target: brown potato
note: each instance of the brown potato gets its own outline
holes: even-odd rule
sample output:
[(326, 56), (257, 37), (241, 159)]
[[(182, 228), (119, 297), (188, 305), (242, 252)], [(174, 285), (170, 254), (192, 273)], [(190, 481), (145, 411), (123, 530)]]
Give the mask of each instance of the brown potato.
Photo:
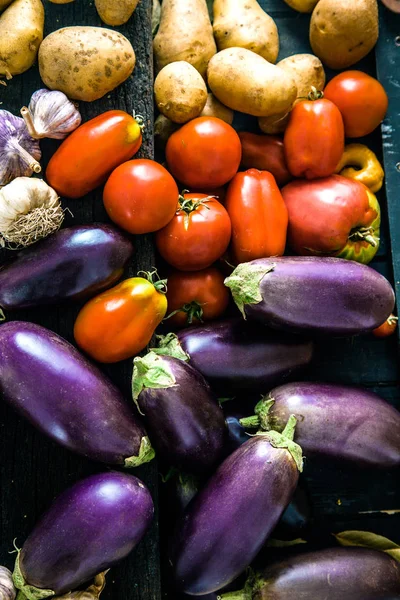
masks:
[(346, 69), (357, 62), (367, 55), (377, 42), (379, 33), (378, 12), (377, 0), (320, 0), (313, 12), (310, 24), (310, 43), (314, 53), (321, 59), (324, 64), (333, 69)]
[(293, 78), (282, 69), (268, 62), (260, 56), (246, 49), (240, 48), (230, 48), (221, 51), (210, 60), (208, 71), (208, 84), (214, 95), (225, 105), (232, 109), (258, 117), (284, 113), (289, 111), (297, 96), (297, 88)]
[(10, 5), (13, 0), (0, 0), (0, 12), (2, 11)]
[(272, 63), (276, 62), (279, 51), (279, 39), (277, 26), (272, 18), (264, 11), (256, 0), (214, 0), (213, 10), (214, 14), (213, 32), (219, 50), (232, 47), (242, 47), (252, 51)]
[(155, 121), (154, 126), (154, 138), (155, 146), (157, 150), (164, 151), (168, 140), (171, 135), (181, 127), (181, 125), (173, 122), (162, 114), (160, 114)]
[(21, 74), (31, 67), (35, 60), (38, 52), (39, 47), (43, 39), (44, 17), (44, 9), (41, 0), (16, 0), (0, 15), (0, 77), (5, 77), (9, 79), (14, 75)]
[(212, 28), (207, 7), (206, 0), (163, 0), (162, 4), (161, 19), (158, 31), (154, 39), (153, 45), (156, 71), (158, 72), (169, 63), (179, 61), (186, 61), (193, 65), (204, 78), (209, 60), (216, 52), (216, 45), (214, 40)]
[(320, 0), (284, 0), (290, 7), (299, 12), (306, 13), (311, 13), (318, 2)]
[(210, 116), (218, 118), (228, 123), (228, 124), (232, 124), (234, 116), (234, 112), (229, 108), (224, 105), (210, 92), (207, 97), (207, 100), (203, 110), (202, 111), (199, 116)]
[(95, 5), (98, 13), (102, 21), (106, 24), (112, 26), (120, 26), (128, 21), (137, 7), (139, 0), (95, 0)]
[[(296, 103), (301, 99), (307, 97), (310, 92), (312, 87), (322, 91), (324, 89), (326, 78), (324, 68), (321, 62), (316, 56), (309, 54), (297, 54), (288, 57), (280, 61), (277, 65), (293, 77), (298, 89)], [(260, 129), (265, 133), (272, 134), (276, 134), (284, 132), (288, 123), (290, 112), (285, 114), (275, 115), (271, 117), (261, 117), (259, 120)]]
[(207, 89), (203, 79), (197, 70), (190, 64), (184, 61), (177, 61), (166, 66), (160, 71), (155, 80), (154, 89), (156, 103), (158, 108), (161, 113), (175, 123), (184, 123), (200, 115), (207, 101)]
[(39, 55), (39, 66), (41, 78), (48, 88), (63, 91), (69, 98), (87, 101), (91, 101), (101, 98), (126, 80), (132, 72), (135, 66), (135, 54), (131, 44), (126, 37), (115, 31), (105, 28), (85, 26), (74, 26), (57, 30), (46, 37), (40, 46)]

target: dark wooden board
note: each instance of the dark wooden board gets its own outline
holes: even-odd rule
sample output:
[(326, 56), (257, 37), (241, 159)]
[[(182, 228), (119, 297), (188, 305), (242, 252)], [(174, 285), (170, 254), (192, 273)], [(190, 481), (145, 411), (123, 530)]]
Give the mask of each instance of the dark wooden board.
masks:
[[(58, 494), (69, 485), (87, 475), (108, 468), (89, 462), (62, 449), (41, 436), (0, 402), (0, 563), (12, 567), (14, 555), (8, 553), (13, 550), (13, 538), (21, 546), (40, 515)], [(151, 23), (151, 0), (141, 0), (137, 9), (127, 25), (118, 29), (129, 38), (135, 49), (137, 61), (134, 73), (121, 87), (95, 103), (81, 103), (80, 108), (84, 121), (112, 108), (123, 109), (130, 113), (134, 110), (145, 117), (145, 126), (143, 144), (138, 156), (153, 158), (153, 119)], [(156, 514), (152, 528), (136, 550), (121, 565), (110, 572), (107, 587), (102, 596), (106, 600), (158, 600), (160, 596), (160, 580), (157, 508), (158, 488), (158, 465), (154, 462), (131, 472), (143, 479), (151, 491), (156, 508)], [(45, 34), (63, 26), (78, 25), (102, 26), (93, 3), (81, 0), (65, 5), (56, 5), (45, 0), (46, 21)], [(15, 77), (6, 87), (0, 86), (1, 107), (17, 114), (21, 106), (29, 101), (31, 93), (42, 86), (37, 69), (33, 68), (21, 76)], [(14, 318), (31, 320), (46, 326), (72, 342), (72, 328), (79, 306), (63, 306), (17, 314)], [(70, 209), (73, 215), (66, 218), (66, 225), (108, 221), (101, 201), (101, 190), (77, 201), (64, 201), (64, 205)], [(126, 274), (135, 274), (140, 269), (148, 269), (154, 265), (153, 247), (150, 237), (135, 237), (136, 252)], [(130, 395), (131, 360), (123, 364), (105, 369), (111, 377), (124, 391), (129, 402)], [(44, 168), (57, 142), (45, 141), (42, 145), (44, 153), (42, 164)], [(4, 251), (0, 257), (3, 261), (7, 257)]]

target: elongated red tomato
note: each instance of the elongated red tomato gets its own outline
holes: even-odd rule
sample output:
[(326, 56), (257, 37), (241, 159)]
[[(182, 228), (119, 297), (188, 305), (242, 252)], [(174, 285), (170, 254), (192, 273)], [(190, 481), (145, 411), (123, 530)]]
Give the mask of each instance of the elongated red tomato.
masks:
[(312, 179), (326, 177), (333, 174), (343, 154), (345, 140), (343, 119), (339, 110), (331, 101), (323, 98), (313, 100), (312, 97), (319, 98), (310, 94), (309, 99), (298, 103), (292, 110), (288, 126), (285, 132), (284, 139), (285, 156), (289, 170), (294, 177)]
[(178, 328), (198, 323), (202, 321), (209, 321), (220, 317), (225, 311), (229, 302), (229, 290), (224, 284), (225, 278), (219, 270), (212, 267), (201, 271), (191, 272), (176, 271), (168, 275), (168, 285), (167, 296), (169, 313), (174, 313), (168, 319), (168, 323)]
[(231, 224), (229, 216), (225, 208), (215, 199), (204, 194), (186, 193), (180, 201), (178, 210), (168, 225), (156, 233), (156, 245), (162, 257), (172, 266), (182, 271), (195, 271), (207, 268), (223, 255), (229, 244), (231, 233)]
[(82, 125), (66, 138), (50, 160), (46, 172), (46, 178), (49, 185), (55, 189), (60, 196), (72, 198), (80, 198), (105, 182), (110, 174), (116, 167), (134, 156), (141, 146), (142, 140), (141, 126), (137, 119), (122, 110), (111, 110), (98, 116)]
[(249, 169), (248, 171), (239, 173), (234, 177), (229, 186), (225, 204), (232, 223), (232, 238), (231, 243), (232, 257), (236, 263), (247, 262), (259, 258), (282, 255), (285, 249), (288, 221), (288, 212), (284, 200), (273, 175), (266, 171), (260, 171), (256, 169)]
[(395, 315), (391, 314), (384, 323), (377, 328), (372, 331), (373, 335), (378, 338), (385, 338), (391, 336), (395, 331), (397, 327), (398, 319)]

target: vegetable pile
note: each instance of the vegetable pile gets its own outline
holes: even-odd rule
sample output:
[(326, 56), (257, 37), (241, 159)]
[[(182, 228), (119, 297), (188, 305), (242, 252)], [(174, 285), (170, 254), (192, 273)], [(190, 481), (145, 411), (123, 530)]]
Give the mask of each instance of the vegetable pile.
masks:
[[(310, 14), (310, 54), (296, 54), (279, 60), (279, 28), (256, 0), (213, 0), (211, 20), (205, 0), (165, 0), (154, 3), (155, 104), (159, 113), (155, 122), (157, 159), (137, 157), (150, 116), (130, 114), (111, 103), (93, 119), (83, 120), (76, 100), (91, 102), (109, 94), (132, 75), (137, 58), (130, 39), (113, 29), (75, 25), (54, 31), (43, 39), (44, 9), (41, 0), (0, 0), (0, 76), (9, 81), (30, 68), (37, 57), (42, 84), (21, 109), (21, 116), (0, 109), (0, 245), (18, 250), (0, 270), (0, 383), (4, 400), (43, 434), (70, 451), (113, 468), (75, 483), (53, 502), (16, 554), (14, 574), (0, 566), (0, 600), (98, 599), (106, 583), (107, 571), (136, 548), (151, 524), (155, 507), (144, 482), (117, 469), (138, 467), (157, 457), (173, 507), (169, 516), (167, 560), (176, 594), (226, 600), (325, 600), (371, 600), (400, 598), (400, 559), (370, 534), (365, 548), (332, 548), (293, 554), (271, 564), (259, 554), (266, 544), (285, 544), (274, 537), (285, 530), (293, 537), (310, 523), (300, 479), (314, 459), (372, 470), (400, 468), (400, 412), (366, 388), (312, 381), (316, 341), (353, 336), (388, 337), (398, 326), (392, 284), (370, 265), (380, 244), (381, 209), (377, 196), (385, 176), (377, 156), (363, 142), (384, 120), (389, 100), (380, 82), (360, 70), (348, 70), (327, 78), (326, 69), (348, 69), (368, 54), (378, 39), (377, 0), (353, 0), (351, 10), (343, 0), (285, 0), (292, 9)], [(74, 306), (73, 345), (44, 327), (20, 318), (20, 310), (54, 309), (65, 304)], [(100, 186), (105, 212), (112, 223), (62, 225), (71, 200), (85, 203)], [(120, 26), (135, 16), (138, 0), (95, 0), (98, 16), (108, 27)], [(157, 269), (126, 275), (138, 235), (152, 234), (158, 255)], [(129, 402), (104, 373), (102, 365), (127, 361), (133, 377)], [(58, 140), (57, 148), (42, 172), (40, 143), (43, 138)], [(236, 110), (252, 118), (249, 130), (236, 132)], [(237, 582), (257, 557), (256, 570)], [(51, 0), (61, 5), (73, 0)]]

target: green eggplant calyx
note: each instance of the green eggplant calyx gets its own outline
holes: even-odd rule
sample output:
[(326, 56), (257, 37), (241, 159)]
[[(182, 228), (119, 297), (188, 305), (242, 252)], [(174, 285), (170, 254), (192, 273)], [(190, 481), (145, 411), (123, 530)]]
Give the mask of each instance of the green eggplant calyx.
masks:
[(12, 576), (14, 585), (19, 590), (18, 596), (18, 600), (43, 600), (50, 597), (55, 596), (55, 592), (53, 590), (45, 589), (41, 589), (31, 585), (27, 584), (22, 573), (20, 566), (20, 551), (18, 551), (17, 557), (15, 563), (14, 571)]
[(155, 456), (155, 452), (148, 437), (142, 437), (138, 456), (132, 456), (126, 459), (124, 463), (125, 468), (134, 468), (151, 461)]
[(257, 415), (254, 415), (240, 419), (239, 420), (240, 425), (245, 429), (259, 429), (260, 427), (260, 419)]
[(268, 431), (273, 428), (272, 426), (270, 414), (269, 414), (272, 407), (275, 402), (276, 401), (268, 396), (265, 396), (259, 401), (255, 407), (255, 415), (246, 418), (240, 419), (240, 423), (244, 428), (255, 429), (260, 429), (263, 431)]
[(143, 414), (140, 410), (138, 403), (138, 398), (141, 392), (146, 388), (155, 389), (166, 389), (176, 385), (176, 380), (168, 364), (164, 361), (162, 356), (158, 356), (155, 352), (151, 351), (143, 357), (136, 357), (134, 360), (134, 366), (132, 380), (132, 391), (133, 399), (140, 413)]
[(151, 351), (158, 355), (163, 356), (167, 356), (181, 360), (187, 363), (190, 359), (190, 356), (183, 350), (177, 335), (173, 333), (168, 333), (166, 336), (158, 335), (156, 337), (158, 344), (158, 348), (152, 348)]
[(5, 321), (6, 319), (6, 317), (2, 309), (0, 307), (0, 322)]
[(276, 265), (272, 263), (271, 265), (248, 263), (243, 263), (238, 265), (231, 275), (225, 279), (224, 283), (226, 287), (230, 288), (234, 301), (242, 314), (244, 319), (246, 319), (245, 306), (249, 304), (259, 304), (262, 300), (262, 296), (260, 290), (260, 284), (265, 275), (274, 270)]
[(296, 464), (299, 472), (303, 472), (303, 456), (301, 447), (294, 441), (294, 435), (297, 422), (295, 415), (291, 415), (285, 428), (282, 433), (272, 430), (265, 432), (259, 432), (255, 435), (261, 435), (267, 437), (271, 445), (276, 448), (283, 448), (288, 450)]
[(217, 600), (252, 600), (253, 596), (253, 591), (256, 591), (258, 577), (251, 568), (249, 571), (249, 575), (246, 581), (245, 585), (243, 589), (238, 591), (230, 592), (217, 596)]

